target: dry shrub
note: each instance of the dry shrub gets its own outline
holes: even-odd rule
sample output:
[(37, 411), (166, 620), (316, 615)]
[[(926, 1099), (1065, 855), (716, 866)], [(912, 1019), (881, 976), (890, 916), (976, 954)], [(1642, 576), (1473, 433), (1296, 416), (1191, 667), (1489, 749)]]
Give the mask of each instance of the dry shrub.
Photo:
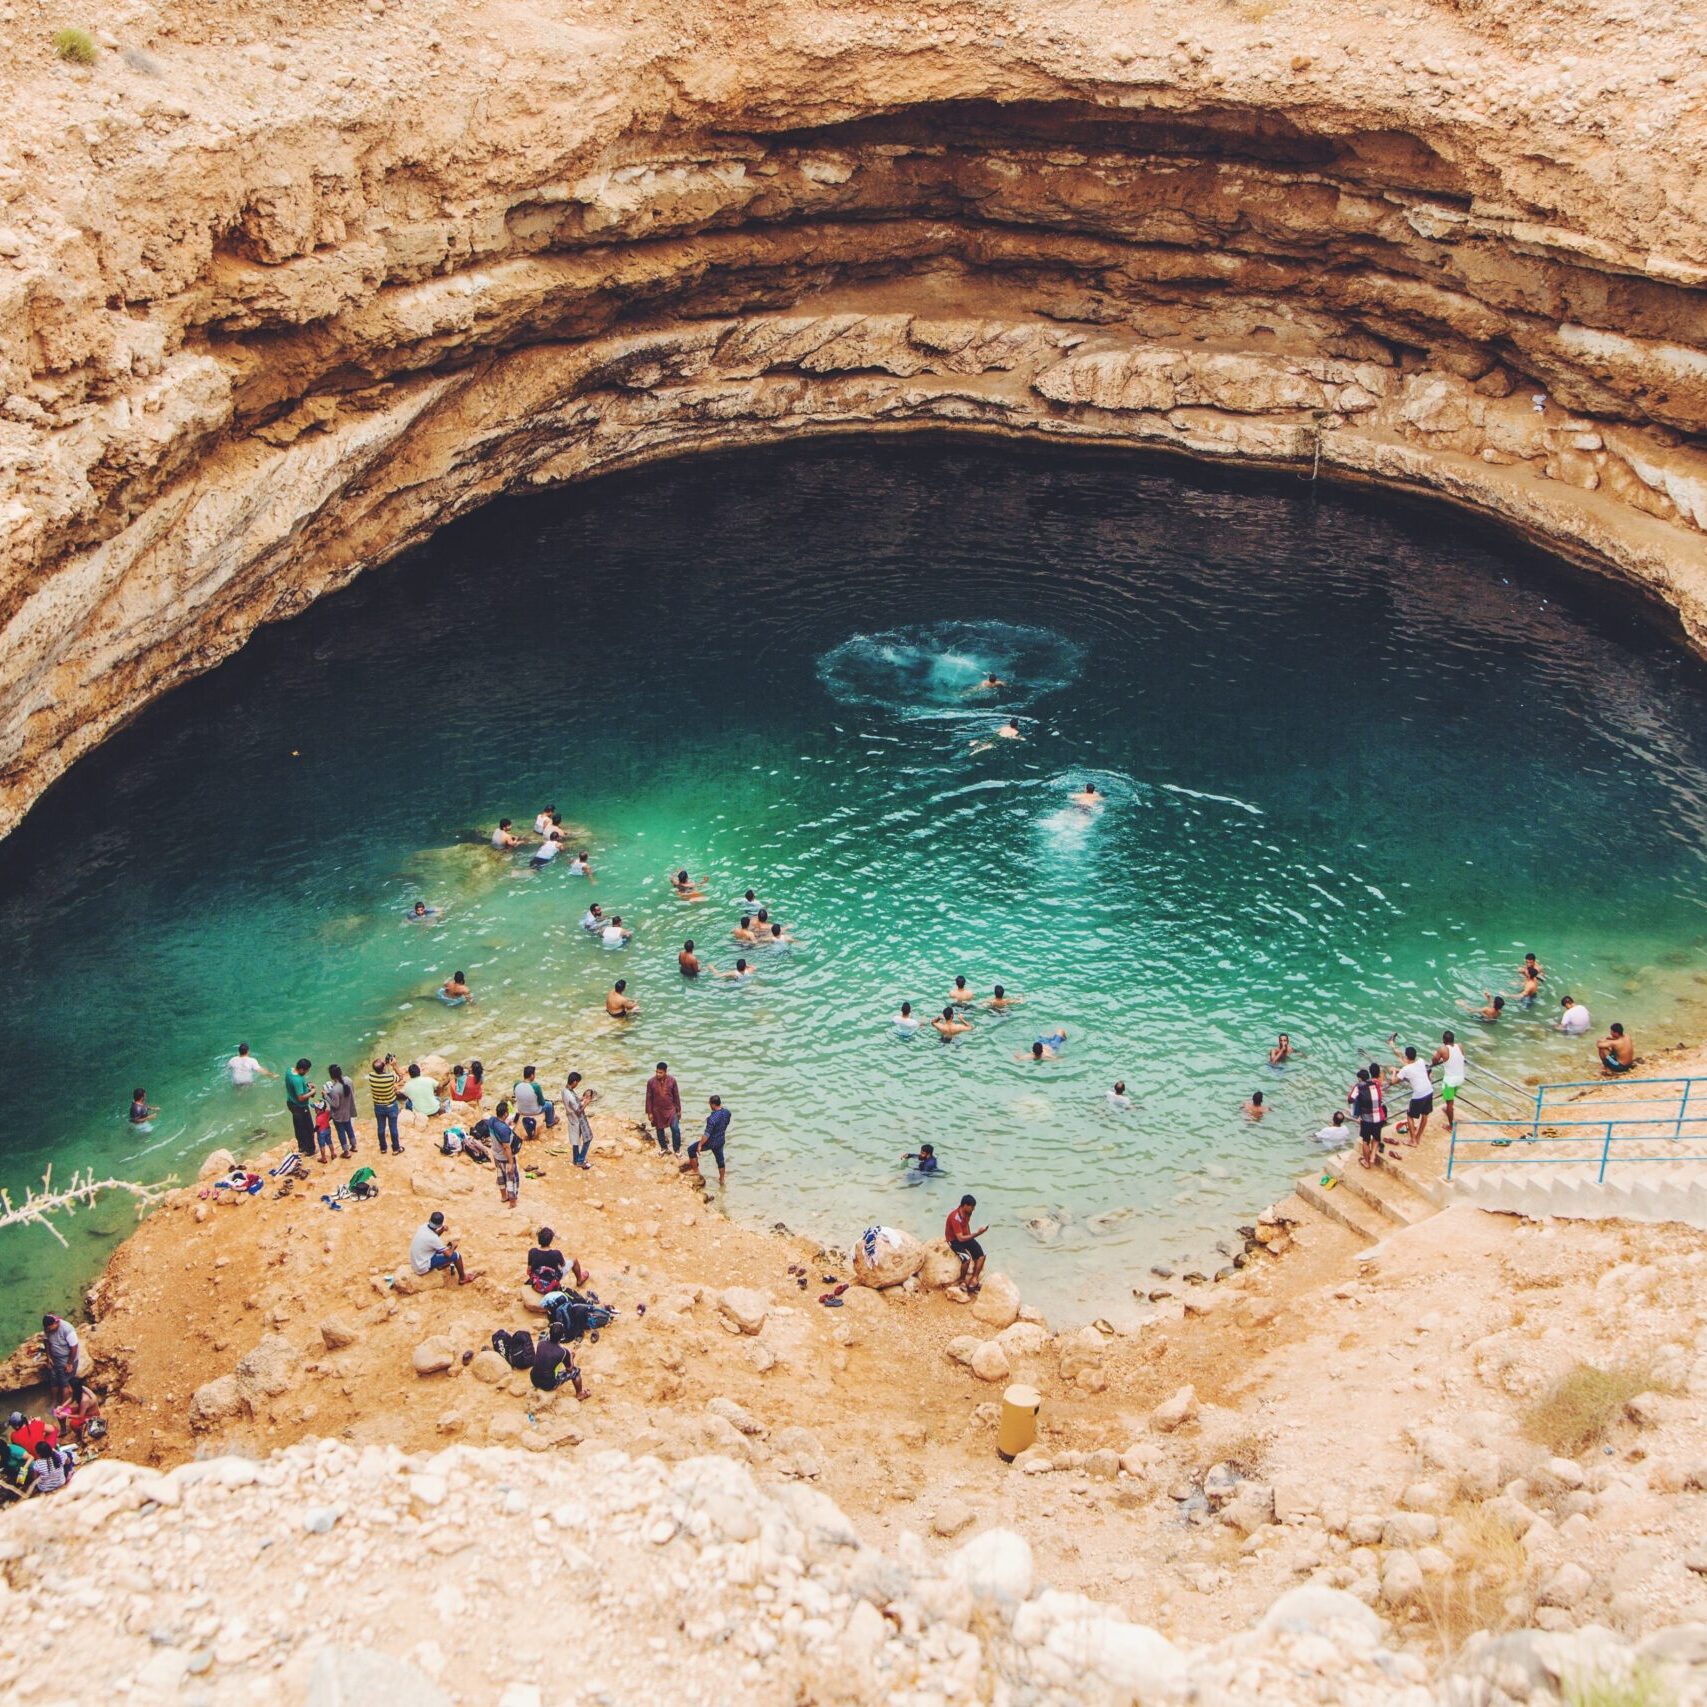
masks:
[(1567, 1707), (1672, 1707), (1675, 1697), (1658, 1673), (1645, 1663), (1639, 1662), (1623, 1675), (1617, 1678), (1603, 1674), (1564, 1680), (1562, 1686), (1563, 1700)]
[(1239, 14), (1248, 22), (1260, 23), (1275, 15), (1282, 8), (1283, 0), (1240, 0), (1238, 7)]
[(1439, 1646), (1447, 1655), (1455, 1652), (1473, 1633), (1501, 1629), (1511, 1622), (1505, 1603), (1526, 1577), (1528, 1560), (1517, 1531), (1503, 1516), (1479, 1503), (1464, 1502), (1451, 1509), (1453, 1569), (1442, 1577), (1425, 1577), (1422, 1604)]
[(93, 65), (97, 58), (97, 49), (95, 41), (88, 31), (73, 26), (57, 30), (51, 39), (55, 53), (62, 60), (79, 65)]
[(1659, 1390), (1650, 1360), (1630, 1360), (1604, 1368), (1580, 1361), (1532, 1400), (1522, 1415), (1522, 1425), (1529, 1437), (1560, 1456), (1573, 1458), (1604, 1441), (1628, 1401), (1640, 1393)]
[(1272, 1435), (1255, 1428), (1249, 1428), (1215, 1442), (1211, 1462), (1226, 1462), (1242, 1477), (1253, 1477), (1265, 1466), (1272, 1444)]

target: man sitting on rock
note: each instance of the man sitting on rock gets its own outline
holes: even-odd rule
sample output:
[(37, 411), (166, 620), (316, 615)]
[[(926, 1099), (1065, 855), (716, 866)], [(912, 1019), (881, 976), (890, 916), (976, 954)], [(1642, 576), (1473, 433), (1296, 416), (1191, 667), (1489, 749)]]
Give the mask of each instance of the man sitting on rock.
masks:
[(591, 1278), (578, 1259), (572, 1259), (554, 1245), (555, 1231), (549, 1226), (537, 1229), (537, 1244), (529, 1251), (527, 1261), (529, 1281), (537, 1292), (548, 1293), (560, 1290), (565, 1269), (572, 1271), (577, 1287), (584, 1287)]
[(970, 1295), (979, 1292), (986, 1257), (978, 1238), (989, 1229), (987, 1225), (972, 1231), (971, 1222), (977, 1199), (968, 1194), (963, 1196), (958, 1207), (948, 1215), (945, 1226), (945, 1237), (951, 1249), (958, 1258), (961, 1266), (961, 1284)]
[(549, 1392), (564, 1384), (572, 1384), (579, 1400), (588, 1398), (588, 1390), (564, 1340), (565, 1330), (560, 1324), (553, 1323), (548, 1337), (538, 1343), (532, 1366), (531, 1383), (537, 1390)]
[(454, 1241), (447, 1241), (443, 1236), (446, 1220), (443, 1212), (435, 1211), (412, 1238), (409, 1255), (411, 1267), (415, 1275), (423, 1277), (445, 1269), (455, 1270), (459, 1284), (467, 1284), (479, 1277), (477, 1272), (467, 1272), (461, 1255)]

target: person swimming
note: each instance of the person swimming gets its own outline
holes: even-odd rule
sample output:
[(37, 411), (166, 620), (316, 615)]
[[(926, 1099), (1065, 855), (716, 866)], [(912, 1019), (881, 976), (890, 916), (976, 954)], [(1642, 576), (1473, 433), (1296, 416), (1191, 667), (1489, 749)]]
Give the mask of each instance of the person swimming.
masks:
[(1126, 1085), (1124, 1079), (1115, 1082), (1106, 1099), (1109, 1106), (1117, 1110), (1130, 1110), (1133, 1106), (1132, 1102), (1126, 1091)]
[(1268, 1111), (1265, 1103), (1264, 1094), (1260, 1089), (1253, 1092), (1250, 1098), (1244, 1106), (1243, 1111), (1247, 1118), (1254, 1122), (1260, 1122), (1266, 1115)]
[(140, 1130), (146, 1130), (153, 1117), (159, 1113), (158, 1107), (147, 1103), (145, 1087), (135, 1087), (133, 1091), (132, 1099), (128, 1113), (128, 1121)]
[(687, 869), (683, 868), (678, 870), (671, 880), (672, 887), (678, 898), (691, 902), (702, 902), (707, 899), (702, 890), (691, 878)]
[(460, 1005), (470, 1000), (472, 993), (464, 972), (459, 969), (442, 985), (440, 993), (441, 999), (448, 1005)]
[(914, 1015), (910, 1001), (903, 1001), (893, 1023), (897, 1031), (907, 1035), (916, 1032), (920, 1024), (918, 1018)]
[(799, 940), (786, 931), (781, 923), (772, 923), (769, 928), (769, 936), (761, 939), (774, 947), (783, 947), (794, 944)]
[(492, 847), (500, 851), (509, 851), (522, 846), (521, 838), (513, 833), (512, 820), (506, 817), (500, 820), (490, 839)]
[(1020, 996), (1009, 996), (1005, 990), (1005, 986), (999, 983), (994, 985), (991, 999), (985, 1004), (988, 1009), (998, 1012), (1004, 1012), (1023, 1004), (1024, 998)]
[(1071, 803), (1087, 810), (1099, 809), (1106, 803), (1106, 796), (1098, 790), (1094, 783), (1087, 781), (1079, 791), (1070, 796)]
[(985, 695), (1004, 690), (1010, 685), (994, 671), (986, 673), (980, 681), (965, 690), (966, 696)]
[(999, 727), (991, 738), (979, 738), (972, 741), (970, 751), (974, 754), (992, 749), (998, 740), (1024, 740), (1023, 736), (1016, 721), (1011, 719)]
[(605, 1011), (612, 1017), (628, 1018), (638, 1014), (640, 1010), (640, 1003), (626, 995), (627, 981), (619, 978), (605, 998)]
[(734, 941), (750, 944), (757, 940), (752, 928), (752, 916), (748, 914), (742, 914), (738, 925), (731, 933)]
[(909, 1152), (901, 1157), (901, 1165), (913, 1164), (911, 1174), (921, 1177), (926, 1177), (941, 1172), (941, 1166), (931, 1143), (923, 1143), (917, 1152)]
[(428, 907), (424, 900), (417, 900), (406, 915), (406, 922), (424, 922), (439, 917), (439, 909)]
[(931, 1021), (932, 1026), (946, 1041), (973, 1029), (973, 1022), (956, 1011), (951, 1004), (943, 1008), (941, 1015)]
[(601, 904), (593, 902), (579, 920), (581, 928), (590, 934), (596, 934), (602, 931), (606, 923)]
[(566, 869), (569, 876), (583, 876), (591, 879), (593, 875), (590, 864), (590, 857), (587, 851), (583, 850), (576, 855), (569, 863)]
[(976, 992), (968, 987), (966, 978), (962, 975), (957, 975), (948, 997), (951, 1004), (958, 1007), (972, 1006), (976, 999)]
[(1028, 1051), (1022, 1051), (1016, 1055), (1015, 1060), (1039, 1062), (1058, 1059), (1066, 1043), (1068, 1034), (1064, 1026), (1035, 1040)]
[(1269, 1052), (1269, 1063), (1271, 1067), (1280, 1067), (1292, 1056), (1293, 1048), (1289, 1034), (1280, 1033), (1276, 1044)]
[(1478, 1008), (1472, 1003), (1461, 1000), (1458, 1005), (1466, 1011), (1473, 1013), (1481, 1022), (1489, 1024), (1495, 1023), (1502, 1017), (1505, 1006), (1505, 999), (1503, 995), (1497, 995), (1485, 990), (1485, 1005)]
[(695, 951), (694, 941), (687, 938), (678, 957), (678, 966), (682, 975), (687, 978), (697, 978), (701, 971), (701, 964)]
[(714, 967), (709, 968), (717, 978), (729, 981), (744, 981), (754, 976), (754, 969), (745, 958), (738, 958), (732, 971), (723, 972)]
[(624, 948), (632, 937), (632, 930), (624, 926), (621, 915), (613, 915), (608, 923), (604, 924), (601, 934), (601, 941), (605, 948)]

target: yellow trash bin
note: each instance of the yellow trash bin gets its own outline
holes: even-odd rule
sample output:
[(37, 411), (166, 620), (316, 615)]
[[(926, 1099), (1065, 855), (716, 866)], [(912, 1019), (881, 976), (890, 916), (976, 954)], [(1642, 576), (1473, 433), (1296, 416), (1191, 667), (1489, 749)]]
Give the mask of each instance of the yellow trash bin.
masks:
[(997, 1438), (997, 1452), (1006, 1461), (1011, 1461), (1019, 1454), (1035, 1443), (1037, 1435), (1037, 1417), (1041, 1404), (1041, 1396), (1034, 1388), (1016, 1383), (1005, 1390), (1002, 1399)]

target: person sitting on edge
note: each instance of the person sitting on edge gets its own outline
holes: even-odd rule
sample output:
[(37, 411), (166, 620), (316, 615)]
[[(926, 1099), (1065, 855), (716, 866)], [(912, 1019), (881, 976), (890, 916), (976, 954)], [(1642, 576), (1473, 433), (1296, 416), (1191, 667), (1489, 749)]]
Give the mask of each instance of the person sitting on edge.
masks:
[(1248, 1120), (1255, 1122), (1260, 1122), (1268, 1112), (1262, 1091), (1258, 1090), (1253, 1092), (1250, 1098), (1243, 1107), (1243, 1112)]
[(444, 1081), (435, 1087), (441, 1099), (477, 1109), (484, 1096), (484, 1070), (482, 1061), (475, 1060), (468, 1066), (457, 1063)]
[(694, 978), (699, 976), (701, 968), (692, 939), (687, 939), (684, 943), (682, 951), (678, 954), (678, 967), (682, 975), (687, 978)]
[(671, 881), (673, 890), (679, 899), (691, 902), (703, 902), (706, 898), (699, 886), (691, 879), (687, 870), (684, 868), (677, 871)]
[(1604, 1076), (1613, 1076), (1630, 1071), (1635, 1066), (1635, 1055), (1632, 1041), (1626, 1035), (1622, 1024), (1614, 1021), (1609, 1028), (1609, 1034), (1598, 1041), (1597, 1048)]
[(913, 1163), (917, 1172), (921, 1174), (937, 1173), (940, 1169), (940, 1163), (935, 1153), (933, 1143), (922, 1143), (918, 1151), (904, 1154), (900, 1161), (902, 1165)]
[(418, 1064), (412, 1061), (408, 1066), (406, 1079), (401, 1088), (401, 1093), (406, 1104), (416, 1113), (430, 1118), (441, 1112), (441, 1106), (433, 1081), (423, 1075)]
[(1083, 808), (1092, 809), (1101, 807), (1105, 802), (1105, 796), (1099, 791), (1094, 783), (1087, 781), (1080, 790), (1070, 797), (1072, 803)]
[(735, 941), (748, 944), (754, 943), (757, 939), (752, 927), (752, 915), (743, 913), (737, 926), (732, 932), (732, 937)]
[(640, 1003), (626, 994), (627, 983), (626, 979), (617, 979), (605, 999), (605, 1010), (611, 1017), (626, 1018), (636, 1015), (640, 1010)]
[(590, 863), (590, 856), (586, 850), (582, 850), (570, 861), (567, 869), (568, 875), (592, 879), (593, 875)]
[(136, 1127), (145, 1127), (159, 1111), (158, 1107), (147, 1102), (145, 1087), (135, 1087), (133, 1091), (127, 1120)]
[(414, 1274), (420, 1278), (444, 1270), (454, 1270), (460, 1284), (468, 1284), (478, 1277), (478, 1271), (468, 1272), (455, 1241), (447, 1241), (443, 1236), (447, 1221), (443, 1213), (435, 1210), (413, 1236), (409, 1250), (409, 1261)]
[(560, 831), (553, 829), (548, 832), (540, 846), (536, 849), (528, 862), (530, 869), (540, 869), (549, 865), (563, 849), (563, 839)]
[(467, 1002), (471, 997), (472, 993), (464, 972), (460, 969), (453, 972), (450, 978), (446, 980), (442, 987), (441, 994), (447, 1002), (458, 1003)]
[(1278, 1037), (1277, 1043), (1269, 1052), (1269, 1064), (1274, 1067), (1282, 1066), (1292, 1055), (1292, 1045), (1289, 1034), (1281, 1033)]
[(974, 1028), (973, 1021), (957, 1011), (951, 1004), (942, 1009), (941, 1015), (931, 1021), (932, 1026), (940, 1036), (947, 1040), (970, 1031)]
[(267, 1069), (252, 1056), (248, 1043), (239, 1043), (237, 1054), (227, 1062), (227, 1068), (232, 1084), (239, 1087), (253, 1084), (257, 1075), (275, 1079), (279, 1076)]
[(1024, 998), (1020, 996), (1009, 996), (1005, 990), (1005, 986), (999, 983), (994, 985), (991, 999), (985, 1004), (988, 1009), (997, 1012), (1004, 1012), (1023, 1004)]
[(54, 1407), (54, 1415), (63, 1437), (68, 1436), (79, 1441), (97, 1441), (106, 1437), (107, 1427), (99, 1402), (93, 1391), (85, 1387), (81, 1394), (64, 1404)]
[(586, 1400), (589, 1391), (564, 1339), (566, 1329), (559, 1323), (553, 1322), (548, 1337), (539, 1342), (535, 1351), (530, 1379), (534, 1389), (550, 1392), (565, 1384), (572, 1384), (578, 1400)]
[(601, 941), (605, 948), (621, 948), (626, 946), (633, 934), (629, 928), (624, 926), (620, 915), (614, 915), (601, 931)]
[(1115, 1081), (1111, 1091), (1107, 1095), (1107, 1101), (1110, 1107), (1120, 1110), (1128, 1110), (1133, 1106), (1127, 1093), (1125, 1080)]
[(550, 1282), (542, 1288), (548, 1292), (560, 1289), (565, 1270), (572, 1272), (577, 1287), (585, 1287), (592, 1277), (577, 1259), (570, 1259), (563, 1250), (554, 1247), (555, 1233), (551, 1227), (540, 1227), (536, 1234), (537, 1244), (528, 1251), (527, 1268), (530, 1281)]
[(602, 931), (606, 923), (601, 904), (593, 902), (579, 920), (581, 928), (590, 934), (596, 934)]
[(962, 975), (957, 975), (948, 997), (950, 1004), (957, 1007), (971, 1006), (977, 999), (976, 992), (968, 987), (966, 978)]
[(974, 1230), (970, 1224), (977, 1200), (970, 1194), (963, 1196), (958, 1207), (948, 1215), (945, 1225), (945, 1239), (961, 1264), (960, 1283), (968, 1293), (976, 1294), (980, 1289), (986, 1254), (978, 1240), (989, 1230), (987, 1225)]
[(1329, 1125), (1317, 1131), (1313, 1136), (1316, 1144), (1325, 1149), (1332, 1150), (1343, 1148), (1350, 1144), (1352, 1135), (1346, 1130), (1346, 1111), (1337, 1108), (1333, 1113)]
[(716, 1161), (720, 1186), (726, 1183), (725, 1157), (724, 1153), (727, 1130), (731, 1119), (730, 1111), (723, 1107), (721, 1097), (713, 1094), (709, 1099), (709, 1109), (702, 1138), (689, 1145), (683, 1171), (700, 1172), (699, 1155), (708, 1150)]
[(754, 975), (754, 970), (744, 957), (738, 957), (733, 970), (727, 972), (721, 971), (714, 967), (709, 968), (717, 978), (730, 981), (744, 981)]
[(918, 1029), (920, 1022), (913, 1012), (911, 1002), (903, 1000), (893, 1022), (897, 1031), (906, 1034), (911, 1034)]
[(1584, 1005), (1577, 1003), (1571, 995), (1567, 994), (1561, 998), (1562, 1014), (1556, 1025), (1556, 1029), (1568, 1035), (1585, 1035), (1592, 1027), (1592, 1018), (1589, 1010)]
[(513, 833), (511, 819), (506, 817), (500, 820), (490, 839), (492, 847), (500, 851), (510, 851), (522, 845), (521, 838)]
[(1473, 1003), (1461, 1000), (1457, 1004), (1464, 1010), (1472, 1013), (1483, 1023), (1491, 1024), (1496, 1022), (1502, 1017), (1505, 1004), (1504, 996), (1484, 990), (1485, 1004), (1478, 1009)]
[(428, 907), (424, 900), (418, 899), (413, 905), (406, 917), (406, 922), (426, 922), (439, 917), (439, 909)]
[(537, 1079), (535, 1066), (525, 1064), (522, 1076), (512, 1087), (515, 1109), (529, 1138), (535, 1136), (538, 1122), (542, 1117), (548, 1131), (556, 1126), (556, 1113), (554, 1103), (546, 1097)]

